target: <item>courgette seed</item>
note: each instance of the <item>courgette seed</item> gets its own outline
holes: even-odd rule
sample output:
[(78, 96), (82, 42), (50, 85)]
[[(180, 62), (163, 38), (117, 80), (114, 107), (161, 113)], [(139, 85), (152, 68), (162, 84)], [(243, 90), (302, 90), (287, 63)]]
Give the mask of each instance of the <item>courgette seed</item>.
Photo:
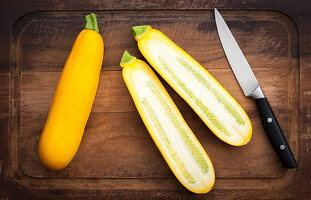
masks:
[(158, 58), (164, 69), (168, 72), (171, 77), (182, 89), (188, 96), (189, 98), (193, 100), (196, 105), (202, 110), (204, 114), (213, 125), (214, 127), (220, 131), (220, 132), (229, 137), (232, 135), (227, 129), (217, 118), (209, 109), (207, 106), (205, 106), (203, 102), (196, 96), (194, 94), (186, 85), (185, 83), (178, 78), (171, 68), (161, 56), (158, 57)]
[(154, 124), (155, 127), (161, 139), (165, 145), (165, 146), (172, 158), (175, 163), (175, 164), (183, 176), (187, 179), (188, 183), (192, 184), (196, 183), (196, 182), (183, 163), (172, 146), (172, 145), (163, 128), (159, 120), (154, 111), (148, 102), (149, 101), (145, 98), (142, 98), (141, 102), (151, 120)]
[(240, 114), (220, 93), (212, 87), (208, 81), (198, 72), (189, 64), (184, 60), (181, 58), (177, 58), (177, 61), (194, 76), (207, 90), (209, 90), (224, 107), (232, 116), (236, 121), (239, 125), (241, 125), (245, 126), (245, 122)]
[(195, 161), (204, 174), (208, 173), (208, 165), (202, 153), (199, 149), (198, 147), (193, 141), (187, 133), (187, 132), (182, 126), (182, 125), (175, 114), (174, 113), (172, 109), (168, 103), (164, 98), (161, 93), (158, 89), (151, 81), (147, 81), (147, 85), (151, 90), (157, 99), (161, 104), (165, 111), (168, 115), (172, 123), (178, 131), (187, 148), (190, 152), (192, 156), (192, 157)]

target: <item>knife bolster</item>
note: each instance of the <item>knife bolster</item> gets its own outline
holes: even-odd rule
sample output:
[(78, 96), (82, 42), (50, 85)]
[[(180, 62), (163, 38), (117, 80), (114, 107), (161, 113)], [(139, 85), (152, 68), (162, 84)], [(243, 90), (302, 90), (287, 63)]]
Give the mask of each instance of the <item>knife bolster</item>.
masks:
[(265, 98), (265, 97), (262, 90), (260, 86), (258, 86), (255, 90), (248, 95), (246, 96), (250, 96), (254, 98), (254, 99), (258, 99)]

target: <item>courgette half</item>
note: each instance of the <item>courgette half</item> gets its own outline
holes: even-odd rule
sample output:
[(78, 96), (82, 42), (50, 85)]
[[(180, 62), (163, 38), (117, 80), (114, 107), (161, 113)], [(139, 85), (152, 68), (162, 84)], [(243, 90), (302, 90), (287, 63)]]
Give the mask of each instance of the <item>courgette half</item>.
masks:
[(215, 176), (213, 166), (207, 154), (184, 120), (178, 109), (161, 83), (149, 66), (144, 62), (130, 55), (128, 51), (125, 51), (120, 64), (123, 68), (122, 72), (123, 78), (135, 103), (137, 109), (152, 138), (171, 169), (177, 178), (186, 188), (195, 193), (206, 193), (211, 190), (215, 180)]
[(252, 126), (246, 113), (234, 98), (219, 84), (215, 78), (196, 61), (161, 32), (147, 25), (145, 26), (136, 26), (131, 28), (132, 33), (138, 43), (139, 50), (151, 65), (170, 85), (192, 108), (216, 136), (225, 142), (232, 145), (237, 146), (245, 145), (250, 141), (252, 133)]

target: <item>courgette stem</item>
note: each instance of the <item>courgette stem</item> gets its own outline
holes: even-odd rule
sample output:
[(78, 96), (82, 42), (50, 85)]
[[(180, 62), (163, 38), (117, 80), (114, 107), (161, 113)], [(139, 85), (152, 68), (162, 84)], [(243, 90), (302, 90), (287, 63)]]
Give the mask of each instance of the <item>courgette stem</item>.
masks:
[(131, 31), (135, 39), (136, 40), (137, 40), (143, 36), (146, 32), (151, 29), (151, 26), (147, 25), (144, 25), (140, 26), (135, 26), (131, 28)]
[(97, 22), (96, 14), (92, 13), (90, 14), (85, 16), (86, 23), (84, 29), (89, 30), (93, 30), (99, 33), (99, 30)]
[(126, 65), (135, 60), (136, 60), (136, 57), (132, 56), (128, 51), (129, 50), (126, 50), (123, 55), (121, 60), (120, 65), (122, 67), (126, 66)]

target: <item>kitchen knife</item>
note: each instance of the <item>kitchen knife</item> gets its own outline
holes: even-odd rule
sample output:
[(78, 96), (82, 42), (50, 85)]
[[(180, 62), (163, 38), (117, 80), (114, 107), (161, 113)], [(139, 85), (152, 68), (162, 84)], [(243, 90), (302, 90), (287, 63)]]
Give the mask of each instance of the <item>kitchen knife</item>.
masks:
[(273, 146), (280, 157), (282, 161), (287, 168), (296, 168), (297, 166), (295, 159), (288, 144), (284, 135), (272, 110), (267, 99), (266, 99), (258, 82), (251, 68), (242, 52), (228, 27), (218, 10), (214, 8), (216, 24), (221, 43), (223, 47), (225, 54), (235, 76), (239, 84), (242, 89), (245, 96), (252, 97), (255, 99), (259, 112), (264, 129), (270, 140)]

